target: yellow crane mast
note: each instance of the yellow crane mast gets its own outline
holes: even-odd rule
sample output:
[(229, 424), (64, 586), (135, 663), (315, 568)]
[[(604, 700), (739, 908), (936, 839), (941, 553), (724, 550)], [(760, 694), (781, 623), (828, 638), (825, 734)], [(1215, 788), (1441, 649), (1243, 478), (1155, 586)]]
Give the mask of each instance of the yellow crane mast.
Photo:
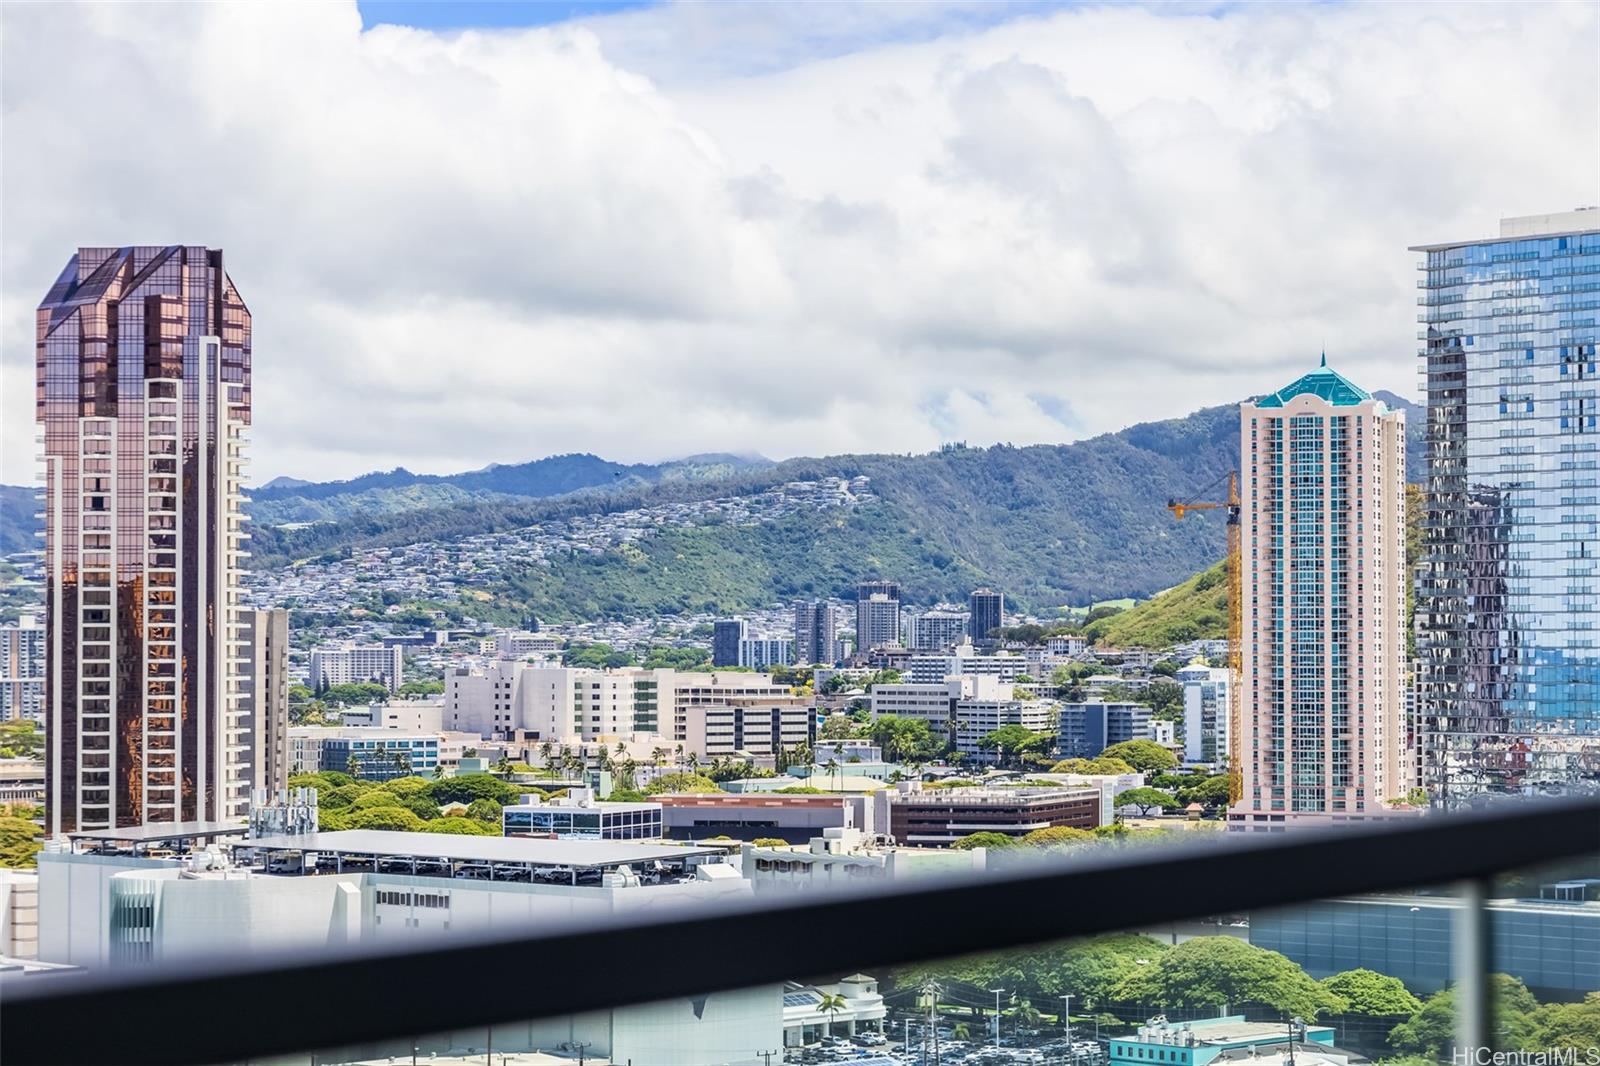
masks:
[(1168, 508), (1176, 519), (1181, 521), (1189, 511), (1225, 509), (1227, 517), (1227, 553), (1225, 562), (1228, 608), (1228, 660), (1230, 677), (1229, 694), (1229, 785), (1230, 805), (1242, 799), (1242, 765), (1240, 752), (1243, 745), (1242, 710), (1243, 697), (1242, 658), (1243, 629), (1242, 612), (1242, 541), (1240, 519), (1241, 506), (1237, 471), (1230, 471), (1227, 477), (1228, 487), (1226, 501), (1180, 501), (1169, 499)]

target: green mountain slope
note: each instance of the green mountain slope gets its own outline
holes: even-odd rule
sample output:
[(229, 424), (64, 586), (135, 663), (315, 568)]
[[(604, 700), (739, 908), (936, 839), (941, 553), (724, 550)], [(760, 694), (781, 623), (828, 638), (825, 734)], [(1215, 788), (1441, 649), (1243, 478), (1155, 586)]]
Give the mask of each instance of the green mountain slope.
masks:
[(1164, 647), (1193, 640), (1226, 638), (1227, 634), (1227, 590), (1224, 564), (1220, 561), (1181, 584), (1127, 610), (1098, 620), (1085, 627), (1085, 634), (1098, 643), (1114, 646)]
[(452, 506), (477, 500), (511, 501), (520, 498), (549, 498), (601, 487), (606, 490), (672, 481), (724, 479), (740, 471), (770, 466), (769, 460), (720, 454), (695, 456), (660, 464), (618, 464), (584, 453), (548, 457), (520, 464), (498, 464), (454, 475), (417, 475), (403, 468), (367, 474), (351, 480), (315, 483), (282, 477), (251, 491), (253, 521), (263, 526), (344, 519)]

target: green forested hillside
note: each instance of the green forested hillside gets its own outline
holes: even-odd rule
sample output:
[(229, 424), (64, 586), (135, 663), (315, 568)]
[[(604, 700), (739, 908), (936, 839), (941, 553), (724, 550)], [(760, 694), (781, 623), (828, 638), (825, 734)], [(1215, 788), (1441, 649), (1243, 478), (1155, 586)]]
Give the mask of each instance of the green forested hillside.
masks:
[[(847, 595), (858, 578), (878, 574), (900, 580), (911, 603), (962, 599), (977, 582), (1003, 588), (1013, 606), (1035, 611), (1122, 597), (1142, 598), (1185, 581), (1213, 564), (1224, 551), (1223, 517), (1212, 511), (1175, 523), (1164, 506), (1169, 498), (1220, 493), (1219, 479), (1238, 462), (1237, 408), (1230, 405), (1065, 445), (954, 447), (923, 455), (843, 455), (778, 463), (711, 455), (651, 467), (615, 465), (591, 456), (567, 456), (443, 477), (423, 477), (401, 470), (335, 483), (284, 482), (253, 491), (252, 567), (272, 569), (300, 560), (366, 548), (438, 541), (662, 504), (762, 492), (789, 481), (864, 475), (877, 499), (849, 512), (799, 513), (759, 525), (681, 527), (599, 555), (557, 556), (550, 567), (498, 575), (494, 605), (509, 615), (527, 610), (552, 619), (665, 613), (692, 606), (731, 611), (806, 595)], [(1170, 628), (1205, 622), (1170, 604), (1147, 624)], [(1158, 608), (1116, 622), (1115, 639)], [(31, 528), (7, 529), (20, 545), (32, 546)], [(1421, 419), (1410, 419), (1411, 436), (1420, 440)]]
[(1096, 642), (1112, 646), (1164, 647), (1193, 640), (1226, 638), (1227, 634), (1227, 588), (1224, 564), (1220, 561), (1181, 584), (1127, 610), (1096, 620), (1085, 627), (1085, 634)]

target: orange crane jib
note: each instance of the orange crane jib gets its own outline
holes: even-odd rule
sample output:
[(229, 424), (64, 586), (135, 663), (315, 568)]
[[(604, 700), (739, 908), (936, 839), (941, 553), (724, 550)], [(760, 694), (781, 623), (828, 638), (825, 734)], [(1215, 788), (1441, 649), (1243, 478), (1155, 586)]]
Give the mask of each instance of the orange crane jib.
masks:
[(1242, 765), (1240, 751), (1243, 739), (1242, 716), (1242, 652), (1243, 642), (1242, 619), (1242, 542), (1240, 522), (1241, 507), (1237, 471), (1228, 474), (1228, 492), (1226, 501), (1180, 501), (1170, 498), (1167, 505), (1175, 519), (1182, 520), (1189, 511), (1225, 509), (1227, 514), (1227, 555), (1225, 561), (1228, 595), (1228, 658), (1230, 674), (1230, 746), (1229, 767), (1230, 803), (1238, 803), (1242, 798)]

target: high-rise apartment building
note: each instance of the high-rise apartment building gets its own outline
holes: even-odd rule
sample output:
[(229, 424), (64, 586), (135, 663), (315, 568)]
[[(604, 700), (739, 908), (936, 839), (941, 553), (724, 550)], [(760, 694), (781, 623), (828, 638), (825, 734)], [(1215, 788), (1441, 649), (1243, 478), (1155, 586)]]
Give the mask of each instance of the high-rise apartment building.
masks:
[(760, 671), (776, 666), (789, 666), (793, 661), (794, 647), (793, 642), (786, 638), (746, 638), (739, 642), (738, 660), (735, 665)]
[(1232, 685), (1230, 671), (1199, 664), (1178, 669), (1173, 679), (1182, 686), (1184, 706), (1184, 759), (1185, 763), (1223, 766), (1228, 764), (1231, 736)]
[(796, 604), (794, 625), (795, 659), (796, 663), (830, 664), (835, 661), (836, 628), (833, 608), (826, 600), (819, 600)]
[(912, 649), (919, 651), (942, 651), (961, 643), (966, 639), (968, 631), (968, 616), (958, 611), (932, 609), (916, 616), (912, 620)]
[(45, 629), (33, 615), (22, 615), (17, 623), (0, 625), (0, 722), (22, 718), (43, 719), (46, 654)]
[(1526, 792), (1600, 782), (1600, 572), (1600, 392), (1596, 345), (1600, 338), (1600, 210), (1502, 220), (1499, 238), (1418, 246), (1423, 328), (1418, 334), (1428, 397), (1425, 548), (1417, 599), (1418, 721), (1423, 783), (1436, 803), (1451, 806), (1479, 792)]
[(320, 646), (311, 651), (309, 667), (309, 683), (313, 688), (320, 689), (333, 685), (370, 682), (384, 685), (392, 692), (398, 690), (403, 683), (403, 652), (400, 646), (383, 644), (365, 645), (347, 643)]
[(716, 620), (713, 626), (712, 665), (719, 667), (740, 665), (740, 645), (748, 636), (747, 622), (740, 618)]
[(177, 245), (78, 249), (39, 306), (36, 321), (37, 416), (44, 438), (45, 583), (48, 666), (47, 686), (47, 833), (165, 821), (215, 820), (245, 814), (250, 784), (238, 641), (245, 435), (251, 418), (251, 316), (227, 275), (220, 250)]
[(290, 771), (288, 746), (289, 630), (289, 611), (281, 609), (246, 609), (241, 612), (241, 635), (248, 708), (247, 731), (253, 788), (274, 790), (286, 788)]
[(873, 580), (859, 583), (857, 589), (856, 628), (856, 650), (858, 654), (866, 654), (874, 648), (899, 645), (901, 632), (900, 623), (901, 597), (899, 584), (889, 581)]
[(1004, 598), (1002, 593), (985, 587), (973, 591), (969, 596), (969, 631), (975, 643), (986, 643), (991, 640), (990, 633), (1004, 626)]
[(1329, 823), (1382, 813), (1386, 799), (1405, 793), (1404, 757), (1404, 418), (1326, 366), (1255, 402), (1241, 405), (1241, 496), (1243, 619), (1243, 735), (1234, 739), (1243, 768), (1243, 795), (1229, 817), (1246, 829), (1253, 824)]

